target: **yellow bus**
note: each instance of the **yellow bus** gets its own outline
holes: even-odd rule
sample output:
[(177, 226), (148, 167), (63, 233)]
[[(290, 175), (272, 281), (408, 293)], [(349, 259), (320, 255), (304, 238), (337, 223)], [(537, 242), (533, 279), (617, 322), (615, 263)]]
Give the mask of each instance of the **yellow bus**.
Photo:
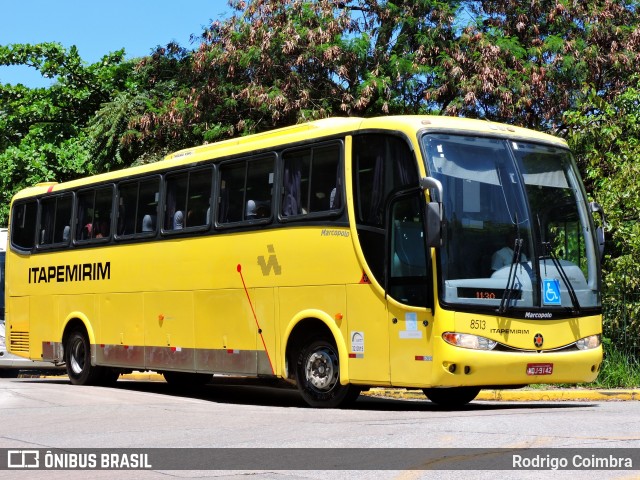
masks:
[(431, 401), (452, 407), (472, 401), (482, 388), (517, 388), (528, 384), (589, 382), (596, 378), (602, 359), (600, 254), (603, 241), (600, 207), (588, 201), (571, 153), (562, 139), (513, 126), (459, 118), (419, 116), (391, 116), (376, 118), (332, 118), (180, 151), (159, 162), (63, 183), (42, 184), (21, 191), (12, 199), (6, 294), (7, 341), (10, 352), (33, 359), (65, 364), (72, 384), (112, 384), (120, 373), (136, 369), (162, 372), (169, 383), (185, 385), (210, 381), (213, 373), (280, 380), (296, 385), (305, 401), (315, 407), (339, 407), (355, 400), (361, 391), (376, 386), (422, 389)]

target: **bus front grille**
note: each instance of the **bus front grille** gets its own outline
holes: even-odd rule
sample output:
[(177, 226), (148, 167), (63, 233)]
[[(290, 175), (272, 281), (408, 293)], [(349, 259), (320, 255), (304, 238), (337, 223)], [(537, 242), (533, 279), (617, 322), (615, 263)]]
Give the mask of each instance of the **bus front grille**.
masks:
[(13, 331), (10, 333), (9, 342), (10, 350), (13, 352), (22, 352), (29, 353), (29, 332)]

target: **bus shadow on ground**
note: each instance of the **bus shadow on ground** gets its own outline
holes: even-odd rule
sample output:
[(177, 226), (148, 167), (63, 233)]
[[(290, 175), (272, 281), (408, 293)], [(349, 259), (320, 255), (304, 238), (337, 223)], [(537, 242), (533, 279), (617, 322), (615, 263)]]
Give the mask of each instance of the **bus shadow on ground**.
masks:
[[(290, 408), (313, 408), (306, 404), (296, 389), (290, 386), (281, 386), (250, 379), (241, 379), (236, 382), (232, 379), (214, 380), (205, 385), (190, 387), (177, 387), (162, 381), (154, 381), (121, 379), (112, 387), (92, 387), (96, 388), (115, 388), (164, 395), (197, 399), (219, 403)], [(362, 394), (357, 401), (346, 408), (353, 410), (374, 411), (457, 411), (461, 412), (476, 411), (501, 411), (525, 409), (529, 410), (591, 408), (597, 405), (589, 402), (547, 401), (475, 401), (461, 407), (449, 408), (437, 405), (426, 398), (422, 399), (395, 398)], [(65, 377), (45, 379), (49, 381), (59, 383), (69, 383)]]
[[(87, 386), (82, 388), (110, 389), (115, 388), (125, 390), (196, 399), (220, 403), (290, 408), (313, 408), (306, 404), (296, 388), (253, 379), (230, 379), (214, 380), (204, 385), (191, 387), (177, 387), (161, 381), (121, 379), (112, 386), (106, 387), (95, 387)], [(361, 394), (357, 401), (345, 408), (351, 410), (374, 411), (417, 411), (450, 412), (489, 411), (559, 409), (593, 408), (597, 403), (578, 401), (486, 401), (474, 401), (461, 407), (449, 408), (437, 405), (427, 399), (401, 398)], [(12, 381), (36, 383), (45, 382), (59, 384), (69, 384), (68, 376), (40, 378), (25, 376)], [(70, 384), (69, 388), (78, 388)]]

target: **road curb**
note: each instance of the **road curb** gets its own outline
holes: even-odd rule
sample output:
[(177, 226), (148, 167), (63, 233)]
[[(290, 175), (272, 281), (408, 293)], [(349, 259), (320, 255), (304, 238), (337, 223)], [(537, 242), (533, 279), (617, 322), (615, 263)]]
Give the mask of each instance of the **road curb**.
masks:
[[(511, 390), (482, 390), (475, 400), (480, 401), (636, 401), (640, 400), (640, 389), (577, 389), (533, 389)], [(380, 388), (373, 388), (365, 395), (395, 398), (418, 399), (426, 399), (424, 393), (420, 390), (415, 390)]]

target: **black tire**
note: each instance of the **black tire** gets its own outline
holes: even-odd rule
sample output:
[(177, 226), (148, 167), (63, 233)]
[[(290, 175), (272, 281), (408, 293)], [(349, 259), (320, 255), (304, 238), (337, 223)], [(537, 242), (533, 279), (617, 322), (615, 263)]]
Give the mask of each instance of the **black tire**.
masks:
[(163, 371), (163, 375), (167, 383), (173, 387), (184, 388), (193, 388), (205, 385), (211, 381), (214, 375), (201, 373), (187, 372)]
[(85, 332), (79, 330), (75, 330), (70, 333), (65, 342), (64, 347), (64, 356), (66, 365), (67, 373), (72, 384), (77, 385), (99, 385), (104, 378), (103, 375), (104, 371), (99, 367), (91, 365), (91, 352), (89, 339)]
[(308, 344), (300, 350), (296, 366), (296, 375), (297, 385), (302, 397), (306, 403), (313, 407), (335, 408), (348, 405), (356, 401), (361, 391), (360, 387), (351, 384), (345, 385), (340, 385), (339, 368), (339, 357), (337, 349), (333, 343), (324, 339), (321, 339)]
[(477, 387), (455, 387), (451, 388), (427, 388), (422, 390), (430, 401), (439, 405), (440, 406), (453, 408), (465, 405), (474, 400), (479, 393), (481, 389)]
[(16, 378), (19, 376), (20, 370), (16, 368), (8, 368), (6, 369), (0, 369), (0, 378)]
[(96, 367), (102, 370), (102, 377), (99, 381), (99, 384), (105, 386), (112, 386), (116, 384), (118, 379), (120, 375), (120, 370), (115, 368), (105, 367)]

